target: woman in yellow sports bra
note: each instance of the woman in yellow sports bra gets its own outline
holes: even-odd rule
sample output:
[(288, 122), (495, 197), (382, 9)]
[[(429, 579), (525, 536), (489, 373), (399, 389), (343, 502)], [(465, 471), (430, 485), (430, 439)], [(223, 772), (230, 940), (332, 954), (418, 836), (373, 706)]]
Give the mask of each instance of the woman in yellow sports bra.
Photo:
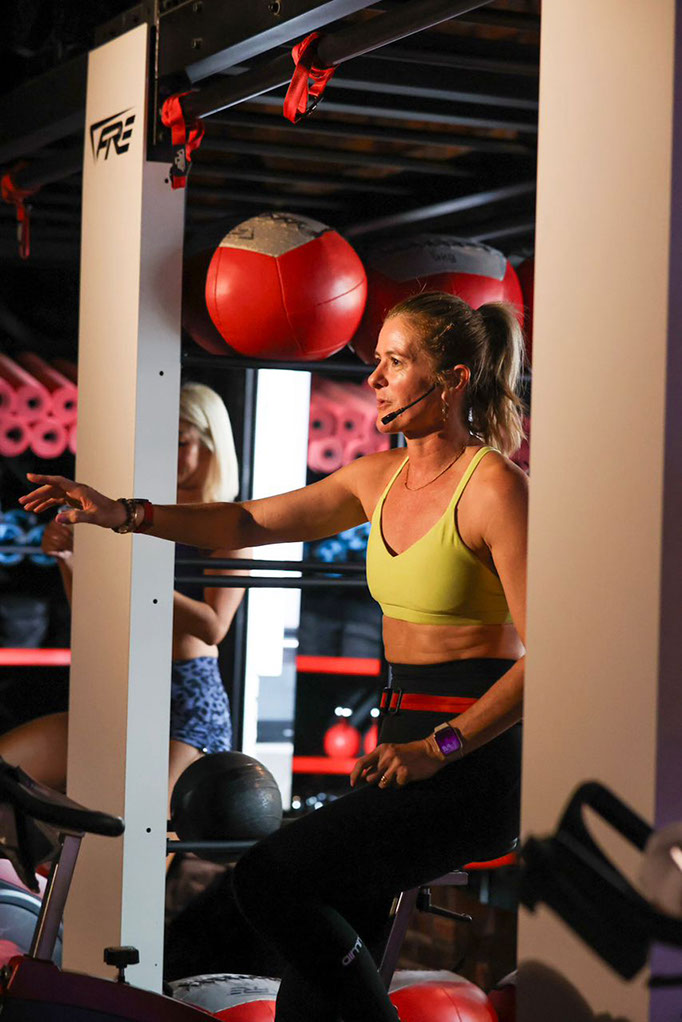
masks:
[(384, 433), (403, 432), (408, 446), (359, 459), (318, 483), (290, 493), (240, 504), (153, 507), (144, 502), (118, 502), (62, 477), (29, 476), (39, 487), (21, 501), (34, 512), (67, 501), (74, 510), (58, 516), (64, 521), (128, 528), (203, 548), (242, 548), (286, 541), (319, 539), (372, 520), (367, 560), (368, 586), (384, 611), (383, 637), (392, 680), (382, 699), (381, 745), (358, 761), (351, 775), (352, 792), (258, 843), (237, 865), (233, 884), (243, 912), (289, 963), (278, 994), (276, 1022), (395, 1022), (396, 1015), (375, 970), (393, 895), (428, 881), (465, 862), (502, 854), (517, 834), (523, 675), (527, 481), (507, 458), (522, 442), (518, 381), (522, 362), (522, 338), (513, 307), (497, 302), (475, 310), (454, 296), (426, 292), (391, 309), (381, 330), (370, 384), (377, 398), (377, 427)]

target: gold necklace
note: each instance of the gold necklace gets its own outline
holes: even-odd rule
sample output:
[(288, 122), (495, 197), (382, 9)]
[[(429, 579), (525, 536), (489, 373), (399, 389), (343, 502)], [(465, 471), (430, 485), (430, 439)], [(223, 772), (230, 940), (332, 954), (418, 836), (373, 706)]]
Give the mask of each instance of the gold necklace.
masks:
[(416, 487), (409, 487), (407, 484), (407, 478), (409, 474), (409, 459), (408, 461), (406, 473), (404, 479), (404, 488), (411, 492), (415, 492), (424, 488), (434, 482), (444, 474), (460, 459), (467, 447), (466, 441), (454, 459), (443, 469), (435, 476), (426, 483)]

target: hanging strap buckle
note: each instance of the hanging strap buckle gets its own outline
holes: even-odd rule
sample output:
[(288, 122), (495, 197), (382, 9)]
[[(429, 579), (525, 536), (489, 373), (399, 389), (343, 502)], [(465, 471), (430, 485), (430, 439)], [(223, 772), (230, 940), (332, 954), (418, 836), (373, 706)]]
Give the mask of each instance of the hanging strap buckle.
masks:
[(196, 118), (190, 122), (186, 120), (181, 101), (183, 97), (189, 95), (189, 91), (172, 95), (164, 102), (161, 113), (161, 117), (163, 124), (171, 129), (171, 139), (173, 151), (173, 160), (170, 170), (171, 185), (173, 189), (185, 188), (193, 154), (199, 147), (203, 138), (205, 129), (201, 118)]
[(292, 57), (296, 68), (286, 94), (283, 107), (284, 116), (293, 123), (298, 123), (302, 118), (310, 115), (319, 103), (326, 87), (335, 72), (335, 67), (321, 68), (314, 63), (317, 54), (318, 42), (321, 37), (320, 33), (314, 32), (292, 48)]
[(4, 201), (15, 206), (17, 225), (17, 237), (19, 248), (19, 255), (22, 260), (27, 260), (30, 256), (30, 240), (31, 236), (30, 227), (30, 213), (31, 207), (26, 202), (38, 189), (24, 189), (17, 185), (12, 175), (27, 164), (21, 163), (3, 175), (0, 181), (0, 193)]

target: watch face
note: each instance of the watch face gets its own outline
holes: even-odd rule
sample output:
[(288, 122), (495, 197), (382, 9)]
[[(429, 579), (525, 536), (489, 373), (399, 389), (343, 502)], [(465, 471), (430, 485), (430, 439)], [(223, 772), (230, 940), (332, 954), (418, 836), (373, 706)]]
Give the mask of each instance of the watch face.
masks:
[(461, 750), (462, 744), (456, 732), (452, 728), (448, 727), (440, 730), (435, 733), (435, 737), (438, 745), (443, 755), (447, 756)]

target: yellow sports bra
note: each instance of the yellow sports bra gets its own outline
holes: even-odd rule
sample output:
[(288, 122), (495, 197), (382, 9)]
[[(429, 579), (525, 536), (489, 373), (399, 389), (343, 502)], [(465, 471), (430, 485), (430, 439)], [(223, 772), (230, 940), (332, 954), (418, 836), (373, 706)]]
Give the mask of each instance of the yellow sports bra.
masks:
[(387, 548), (382, 531), (382, 512), (387, 495), (409, 459), (404, 460), (389, 482), (373, 513), (367, 551), (367, 580), (371, 595), (380, 605), (385, 616), (416, 623), (443, 625), (467, 625), (500, 624), (512, 621), (500, 579), (463, 542), (457, 529), (455, 511), (462, 494), (478, 464), (493, 448), (483, 447), (476, 453), (460, 481), (444, 514), (422, 537), (400, 554), (392, 555)]

